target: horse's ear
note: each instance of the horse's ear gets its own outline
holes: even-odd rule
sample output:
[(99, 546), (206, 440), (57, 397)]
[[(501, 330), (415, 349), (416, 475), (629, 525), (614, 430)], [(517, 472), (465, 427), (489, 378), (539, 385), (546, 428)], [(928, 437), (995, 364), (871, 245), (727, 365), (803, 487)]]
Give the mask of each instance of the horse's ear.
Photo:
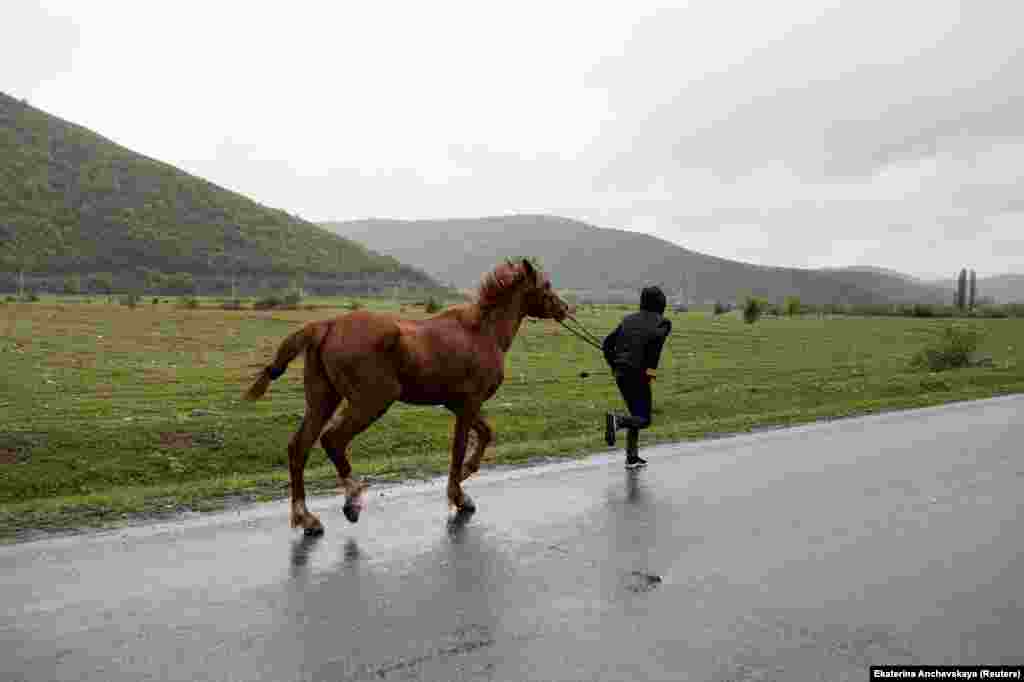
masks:
[(523, 268), (525, 273), (532, 278), (536, 275), (535, 269), (528, 259), (524, 258), (522, 261)]

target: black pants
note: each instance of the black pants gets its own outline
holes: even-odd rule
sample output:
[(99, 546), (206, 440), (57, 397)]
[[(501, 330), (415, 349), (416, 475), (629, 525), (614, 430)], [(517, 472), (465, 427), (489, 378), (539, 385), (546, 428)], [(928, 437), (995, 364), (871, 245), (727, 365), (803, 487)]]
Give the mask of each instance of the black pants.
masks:
[(616, 382), (630, 412), (630, 416), (617, 416), (617, 421), (620, 427), (630, 429), (642, 429), (650, 426), (652, 417), (652, 396), (651, 387), (644, 372), (630, 369), (619, 369), (615, 372)]

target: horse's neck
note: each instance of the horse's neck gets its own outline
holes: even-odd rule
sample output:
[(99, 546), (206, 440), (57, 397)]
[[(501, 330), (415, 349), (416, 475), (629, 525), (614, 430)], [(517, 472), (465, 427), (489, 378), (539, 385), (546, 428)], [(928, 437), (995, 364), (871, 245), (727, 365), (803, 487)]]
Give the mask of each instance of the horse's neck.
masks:
[(502, 352), (507, 352), (511, 346), (512, 342), (520, 327), (524, 316), (522, 312), (522, 300), (517, 296), (507, 304), (496, 309), (490, 310), (483, 328), (492, 335)]

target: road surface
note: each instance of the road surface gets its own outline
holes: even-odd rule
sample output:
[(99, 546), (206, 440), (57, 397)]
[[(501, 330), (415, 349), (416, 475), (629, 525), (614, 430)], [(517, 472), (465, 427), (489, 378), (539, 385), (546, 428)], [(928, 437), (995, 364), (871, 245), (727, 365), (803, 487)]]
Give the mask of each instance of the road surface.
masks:
[(528, 469), (486, 473), (467, 485), (480, 509), (465, 523), (450, 523), (439, 482), (375, 490), (358, 525), (344, 521), (339, 497), (313, 501), (328, 530), (321, 538), (307, 538), (288, 528), (284, 504), (98, 535), (53, 539), (0, 548), (0, 680), (715, 680), (865, 680), (871, 663), (1024, 664), (1024, 524), (1021, 517), (1024, 482), (1024, 397), (1010, 397), (645, 450), (650, 467), (626, 473), (621, 454)]

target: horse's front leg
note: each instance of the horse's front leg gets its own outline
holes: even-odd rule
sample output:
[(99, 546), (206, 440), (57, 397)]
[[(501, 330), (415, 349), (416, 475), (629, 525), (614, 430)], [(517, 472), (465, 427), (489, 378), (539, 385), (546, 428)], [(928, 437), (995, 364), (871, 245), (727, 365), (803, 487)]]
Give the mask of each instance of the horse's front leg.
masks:
[(477, 434), (477, 439), (473, 450), (466, 461), (461, 473), (461, 480), (464, 481), (479, 470), (480, 464), (486, 449), (493, 440), (493, 429), (487, 422), (482, 415), (478, 415), (469, 428)]
[(449, 504), (453, 506), (460, 512), (471, 512), (475, 510), (475, 506), (469, 496), (464, 493), (461, 487), (463, 465), (465, 459), (469, 430), (477, 416), (477, 411), (464, 408), (457, 413), (454, 431), (447, 493)]

